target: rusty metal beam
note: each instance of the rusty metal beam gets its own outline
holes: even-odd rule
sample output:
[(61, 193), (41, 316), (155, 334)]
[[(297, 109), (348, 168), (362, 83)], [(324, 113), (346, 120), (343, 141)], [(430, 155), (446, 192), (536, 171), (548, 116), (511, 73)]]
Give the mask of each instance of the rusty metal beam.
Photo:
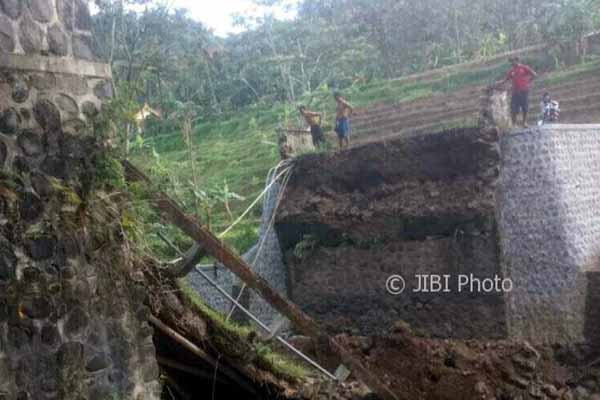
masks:
[[(270, 286), (268, 282), (261, 277), (253, 273), (250, 267), (242, 258), (229, 248), (211, 232), (203, 227), (191, 217), (185, 214), (174, 200), (163, 193), (157, 192), (153, 196), (153, 203), (162, 216), (193, 239), (209, 254), (214, 257), (235, 274), (250, 288), (259, 293), (263, 299), (279, 312), (288, 318), (296, 328), (304, 334), (311, 337), (320, 343), (327, 343), (330, 347), (352, 371), (357, 379), (361, 380), (376, 394), (383, 400), (400, 400), (397, 396), (374, 374), (367, 369), (357, 357), (320, 329), (319, 325), (296, 305), (282, 296)], [(145, 181), (150, 181), (141, 172), (127, 161), (124, 162), (126, 170), (135, 170), (137, 175), (143, 176)]]
[[(166, 270), (167, 274), (173, 277), (178, 278), (184, 277), (191, 272), (194, 268), (207, 254), (205, 250), (199, 244), (195, 243), (183, 256), (181, 260)], [(141, 171), (127, 160), (123, 160), (122, 163), (125, 171), (126, 179), (131, 182), (143, 182), (147, 184), (151, 184), (151, 180)], [(166, 193), (162, 192), (154, 194), (170, 200), (172, 204), (176, 205), (176, 202), (169, 197)]]

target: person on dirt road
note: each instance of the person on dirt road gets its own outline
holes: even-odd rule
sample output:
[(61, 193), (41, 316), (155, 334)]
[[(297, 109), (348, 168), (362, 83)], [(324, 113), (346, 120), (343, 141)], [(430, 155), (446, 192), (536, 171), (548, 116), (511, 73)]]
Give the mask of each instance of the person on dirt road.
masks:
[(313, 144), (316, 148), (320, 148), (321, 144), (325, 142), (324, 134), (321, 126), (322, 114), (320, 113), (311, 111), (303, 105), (299, 106), (300, 113), (309, 125)]
[(530, 67), (519, 62), (519, 58), (515, 56), (510, 59), (512, 66), (511, 70), (507, 74), (505, 80), (498, 82), (497, 85), (500, 86), (511, 80), (512, 82), (511, 113), (513, 125), (516, 125), (517, 121), (517, 117), (520, 112), (523, 112), (523, 127), (527, 127), (527, 118), (529, 107), (529, 94), (532, 80), (537, 77), (537, 73)]
[(355, 108), (345, 99), (338, 93), (336, 92), (334, 96), (336, 103), (336, 119), (335, 132), (337, 133), (339, 141), (339, 148), (341, 149), (349, 147), (349, 138), (351, 131), (350, 122), (349, 118)]

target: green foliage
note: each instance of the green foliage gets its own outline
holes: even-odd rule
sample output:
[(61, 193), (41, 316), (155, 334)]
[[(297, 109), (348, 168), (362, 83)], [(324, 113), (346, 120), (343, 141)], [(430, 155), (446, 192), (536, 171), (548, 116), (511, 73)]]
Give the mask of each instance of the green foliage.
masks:
[(94, 159), (94, 167), (95, 165), (94, 177), (96, 186), (107, 186), (116, 189), (122, 189), (126, 187), (125, 175), (123, 166), (119, 160), (105, 152), (103, 152), (96, 155)]
[[(234, 217), (238, 217), (263, 190), (267, 173), (279, 160), (275, 130), (280, 121), (286, 121), (299, 127), (301, 122), (294, 107), (276, 103), (270, 106), (252, 105), (236, 113), (224, 114), (219, 119), (205, 118), (194, 126), (195, 161), (198, 173), (198, 188), (207, 194), (224, 188), (226, 181), (227, 190), (241, 196), (229, 198), (229, 206)], [(454, 91), (469, 85), (483, 85), (491, 83), (503, 76), (509, 67), (507, 63), (490, 68), (473, 68), (449, 74), (437, 76), (426, 82), (407, 82), (374, 79), (364, 84), (357, 84), (343, 92), (353, 104), (360, 106), (378, 102), (390, 102), (409, 101)], [(196, 199), (189, 183), (191, 179), (187, 147), (181, 133), (175, 132), (145, 139), (145, 148), (133, 150), (132, 160), (146, 170), (150, 170), (159, 187), (180, 201), (188, 213), (197, 215), (206, 224), (206, 213), (195, 205)], [(253, 212), (222, 239), (242, 254), (257, 241), (261, 207), (260, 203)], [(176, 255), (155, 237), (157, 231), (163, 231), (182, 248), (186, 248), (192, 243), (176, 230), (162, 225), (157, 217), (151, 216), (151, 222), (145, 225), (147, 242), (151, 248), (167, 258)], [(298, 101), (324, 113), (324, 126), (332, 129), (335, 107), (331, 94), (325, 87), (313, 93), (304, 95)], [(577, 78), (579, 74), (600, 70), (600, 59), (544, 76), (547, 83), (555, 83)], [(231, 224), (231, 218), (223, 202), (214, 197), (211, 212), (211, 224), (215, 234), (223, 231)], [(542, 71), (555, 67), (551, 60), (533, 58), (523, 60)], [(440, 129), (469, 125), (475, 121), (440, 121)]]
[[(213, 335), (213, 343), (223, 346), (221, 350), (229, 354), (237, 351), (231, 346), (236, 345), (241, 348), (239, 352), (248, 353), (247, 345), (251, 345), (251, 351), (255, 353), (254, 356), (259, 366), (268, 369), (280, 377), (291, 379), (302, 379), (308, 376), (309, 372), (297, 361), (293, 360), (286, 355), (276, 351), (267, 344), (259, 343), (253, 343), (252, 337), (256, 337), (256, 332), (250, 326), (243, 326), (231, 321), (226, 320), (224, 316), (206, 305), (196, 291), (192, 288), (187, 280), (183, 279), (177, 281), (178, 286), (181, 291), (182, 296), (189, 306), (203, 317), (209, 319), (212, 328), (211, 331)], [(251, 354), (243, 354), (244, 357), (251, 358)]]
[(597, 0), (561, 0), (548, 3), (546, 10), (546, 22), (543, 28), (545, 35), (551, 38), (561, 40), (577, 40), (583, 35), (590, 32), (594, 29), (599, 13), (600, 6)]
[(129, 143), (129, 135), (132, 130), (135, 123), (134, 116), (142, 107), (134, 100), (137, 90), (134, 85), (127, 83), (121, 83), (116, 89), (115, 96), (107, 101), (103, 104), (102, 111), (94, 121), (94, 133), (101, 141), (112, 143), (115, 145), (117, 153), (123, 155), (128, 153)]
[(293, 251), (294, 256), (299, 259), (305, 259), (310, 257), (318, 247), (318, 238), (313, 235), (304, 235), (303, 240), (297, 243)]
[[(519, 7), (504, 0), (464, 0), (404, 2), (393, 0), (301, 0), (297, 2), (297, 18), (281, 21), (269, 16), (237, 16), (237, 22), (246, 31), (226, 38), (216, 37), (200, 23), (191, 19), (185, 10), (171, 8), (160, 0), (145, 0), (143, 11), (133, 12), (116, 0), (99, 1), (100, 12), (93, 16), (97, 52), (113, 66), (115, 78), (120, 87), (125, 84), (136, 89), (132, 100), (159, 105), (166, 115), (172, 115), (178, 102), (193, 102), (203, 118), (214, 116), (230, 117), (230, 112), (252, 106), (269, 106), (277, 102), (294, 103), (304, 96), (334, 89), (351, 89), (357, 85), (455, 64), (546, 41), (572, 40), (600, 26), (599, 0), (531, 0)], [(169, 119), (161, 123), (149, 122), (148, 133), (153, 135), (176, 129), (176, 121)], [(284, 114), (282, 122), (288, 122)]]

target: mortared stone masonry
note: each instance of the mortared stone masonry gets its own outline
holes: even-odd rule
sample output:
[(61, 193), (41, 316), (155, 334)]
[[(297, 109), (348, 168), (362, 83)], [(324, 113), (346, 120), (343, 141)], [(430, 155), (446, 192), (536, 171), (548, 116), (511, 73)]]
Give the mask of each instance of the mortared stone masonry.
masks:
[(146, 321), (149, 310), (144, 304), (146, 293), (130, 260), (120, 232), (118, 208), (106, 197), (108, 186), (94, 192), (95, 173), (102, 159), (102, 144), (87, 129), (102, 105), (102, 101), (112, 96), (111, 72), (107, 65), (95, 62), (92, 50), (91, 20), (87, 3), (80, 0), (0, 0), (0, 400), (83, 399), (157, 399), (160, 388), (151, 328)]

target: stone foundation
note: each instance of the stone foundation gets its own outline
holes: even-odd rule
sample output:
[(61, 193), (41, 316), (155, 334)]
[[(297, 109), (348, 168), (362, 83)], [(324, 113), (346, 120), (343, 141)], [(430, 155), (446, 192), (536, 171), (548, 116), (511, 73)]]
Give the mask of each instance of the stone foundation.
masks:
[(153, 330), (146, 322), (149, 310), (144, 304), (146, 294), (132, 263), (122, 233), (120, 210), (112, 195), (120, 164), (106, 155), (101, 142), (86, 129), (100, 109), (102, 101), (112, 96), (110, 67), (92, 61), (91, 42), (91, 21), (86, 3), (80, 0), (0, 0), (0, 399), (157, 399), (159, 395), (158, 369), (152, 339)]
[[(593, 287), (588, 288), (588, 272), (600, 268), (600, 159), (600, 125), (567, 125), (555, 124), (503, 136), (501, 141), (502, 171), (498, 195), (498, 206), (502, 253), (507, 273), (515, 283), (515, 289), (508, 297), (510, 333), (514, 337), (556, 342), (560, 341), (577, 342), (586, 339), (585, 326), (591, 324), (586, 319), (586, 299)], [(596, 334), (588, 331), (587, 336)]]

